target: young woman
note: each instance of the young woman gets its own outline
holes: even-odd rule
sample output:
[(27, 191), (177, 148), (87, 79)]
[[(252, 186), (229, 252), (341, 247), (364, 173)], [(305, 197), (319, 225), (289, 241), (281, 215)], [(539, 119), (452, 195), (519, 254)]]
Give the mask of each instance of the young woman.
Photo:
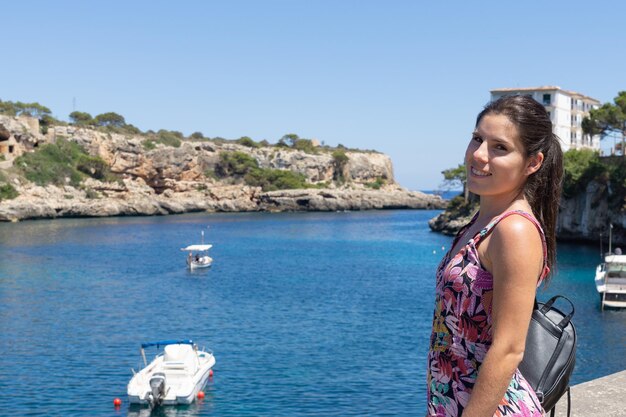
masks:
[(428, 358), (427, 391), (428, 416), (461, 416), (465, 417), (520, 416), (541, 417), (543, 411), (534, 392), (517, 368), (522, 359), (537, 286), (546, 278), (555, 260), (555, 230), (562, 175), (562, 153), (558, 138), (553, 134), (551, 121), (543, 106), (528, 96), (508, 96), (488, 104), (478, 116), (476, 126), (466, 150), (465, 159), (468, 189), (480, 197), (480, 210), (458, 234), (451, 248), (437, 269), (435, 310)]

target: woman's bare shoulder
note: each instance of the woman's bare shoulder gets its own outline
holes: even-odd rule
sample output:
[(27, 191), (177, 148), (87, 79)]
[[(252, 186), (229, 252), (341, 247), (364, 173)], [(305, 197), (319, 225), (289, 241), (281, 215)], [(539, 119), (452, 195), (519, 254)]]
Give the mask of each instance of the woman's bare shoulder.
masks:
[(537, 244), (541, 249), (542, 245), (541, 235), (538, 228), (531, 220), (522, 215), (517, 215), (513, 214), (503, 218), (494, 229), (492, 233), (492, 243), (496, 243), (505, 247), (510, 245), (517, 246), (530, 246)]
[(533, 269), (543, 266), (543, 249), (541, 235), (536, 225), (529, 219), (521, 215), (511, 215), (502, 219), (494, 229), (490, 240), (486, 248), (486, 254), (491, 261), (498, 260), (515, 267), (524, 269), (529, 268)]

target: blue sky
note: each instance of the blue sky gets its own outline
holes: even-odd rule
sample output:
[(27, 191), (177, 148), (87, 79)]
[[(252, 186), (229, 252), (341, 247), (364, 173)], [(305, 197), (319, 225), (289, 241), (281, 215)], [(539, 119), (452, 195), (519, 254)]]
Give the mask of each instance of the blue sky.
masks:
[(323, 141), (327, 144), (378, 150), (391, 156), (397, 182), (410, 189), (435, 189), (442, 181), (441, 170), (460, 164), (477, 113), (488, 100), (490, 88), (555, 85), (610, 102), (618, 91), (626, 89), (626, 33), (623, 28), (624, 3), (603, 1), (444, 2), (392, 1), (236, 1), (110, 1), (106, 2), (60, 1), (4, 2), (0, 100), (36, 101), (51, 108), (55, 116), (64, 120), (74, 109), (94, 114), (115, 111), (143, 130), (171, 129), (188, 134), (198, 130), (211, 137), (237, 138), (243, 136), (275, 142), (287, 132)]

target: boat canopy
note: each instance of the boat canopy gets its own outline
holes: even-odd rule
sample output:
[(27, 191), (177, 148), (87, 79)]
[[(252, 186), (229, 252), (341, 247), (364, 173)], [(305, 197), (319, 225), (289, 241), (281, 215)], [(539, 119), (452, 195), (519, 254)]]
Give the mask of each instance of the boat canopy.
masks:
[(610, 254), (605, 256), (605, 263), (610, 264), (626, 264), (626, 255), (618, 255)]
[(189, 339), (185, 340), (166, 340), (153, 342), (143, 343), (141, 344), (141, 348), (143, 349), (147, 347), (154, 346), (158, 348), (161, 346), (165, 346), (175, 344), (184, 344), (193, 345), (193, 341)]
[(184, 248), (181, 248), (182, 251), (205, 251), (209, 250), (212, 246), (213, 245), (207, 244), (205, 245), (191, 245)]

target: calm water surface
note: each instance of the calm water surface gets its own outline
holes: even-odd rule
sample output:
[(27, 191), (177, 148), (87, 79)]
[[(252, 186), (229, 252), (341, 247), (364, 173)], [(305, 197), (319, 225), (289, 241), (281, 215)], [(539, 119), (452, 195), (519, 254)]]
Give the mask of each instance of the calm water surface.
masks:
[[(188, 407), (168, 407), (151, 414), (157, 416), (423, 415), (425, 402), (425, 363), (433, 309), (434, 269), (452, 239), (429, 231), (427, 222), (437, 211), (372, 211), (352, 213), (247, 214), (207, 214), (138, 218), (76, 219), (0, 224), (0, 415), (127, 416), (150, 415), (149, 410), (129, 408), (125, 392), (133, 368), (138, 369), (140, 342), (174, 338), (190, 338), (215, 352), (217, 364), (203, 401)], [(557, 292), (569, 295), (576, 305), (576, 322), (580, 341), (574, 383), (622, 370), (626, 361), (626, 311), (600, 312), (593, 282), (594, 269), (599, 257), (595, 247), (559, 245), (559, 272), (550, 288), (539, 295), (542, 300)], [(185, 269), (185, 255), (179, 248), (199, 241), (203, 229), (215, 260), (211, 270), (191, 273)], [(116, 396), (125, 402), (117, 411), (111, 403)]]

